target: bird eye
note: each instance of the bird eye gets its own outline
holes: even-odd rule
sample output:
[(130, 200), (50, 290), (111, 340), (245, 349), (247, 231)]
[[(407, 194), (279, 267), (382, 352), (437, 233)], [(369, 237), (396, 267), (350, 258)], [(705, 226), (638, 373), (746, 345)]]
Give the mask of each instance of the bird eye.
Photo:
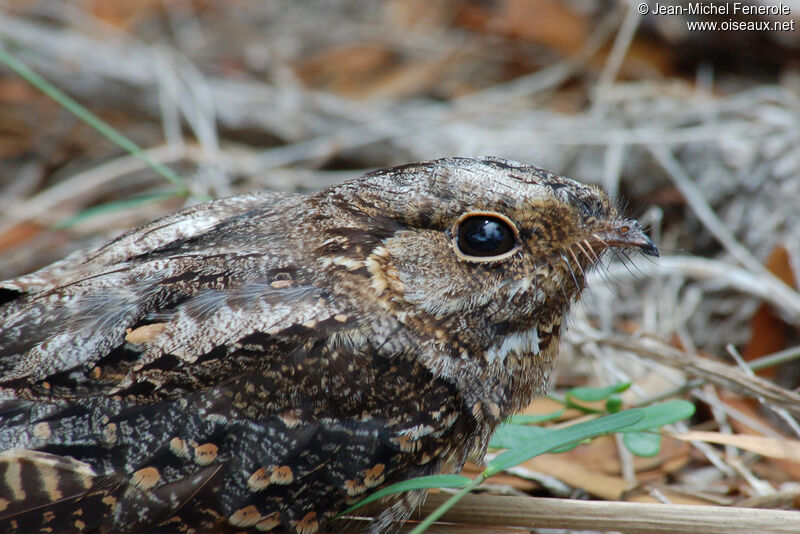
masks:
[(505, 258), (515, 250), (517, 242), (517, 230), (513, 223), (505, 217), (498, 214), (477, 213), (464, 215), (457, 223), (453, 233), (455, 250), (465, 259), (476, 261), (494, 261)]

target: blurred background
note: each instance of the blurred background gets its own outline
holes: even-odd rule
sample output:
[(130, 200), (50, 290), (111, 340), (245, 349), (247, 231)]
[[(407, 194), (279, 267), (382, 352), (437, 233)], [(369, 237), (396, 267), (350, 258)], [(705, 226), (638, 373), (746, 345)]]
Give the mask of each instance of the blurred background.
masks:
[[(777, 353), (790, 361), (799, 354), (800, 296), (796, 290), (800, 272), (800, 3), (796, 0), (744, 2), (761, 13), (733, 13), (733, 2), (693, 2), (693, 6), (727, 6), (728, 14), (690, 15), (687, 2), (627, 2), (619, 0), (228, 0), (90, 0), (65, 2), (0, 0), (0, 45), (140, 145), (151, 158), (173, 168), (185, 181), (176, 187), (6, 68), (0, 65), (0, 279), (27, 272), (163, 214), (203, 200), (253, 190), (309, 191), (345, 180), (370, 169), (445, 156), (500, 156), (541, 166), (570, 177), (603, 185), (633, 215), (647, 224), (664, 257), (656, 262), (642, 257), (612, 259), (574, 315), (565, 347), (559, 386), (633, 380), (630, 403), (676, 391), (697, 401), (702, 428), (798, 438), (796, 415), (800, 367), (791, 362), (769, 367), (751, 381), (746, 362)], [(781, 505), (796, 506), (799, 464), (752, 457), (726, 469), (732, 450), (696, 449), (676, 440), (653, 464), (637, 465), (639, 482), (693, 484), (736, 501), (779, 494)], [(671, 349), (691, 359), (700, 355), (736, 370), (735, 384), (666, 357)], [(631, 484), (625, 461), (607, 451), (581, 464)], [(760, 378), (778, 382), (776, 398), (759, 397)], [(660, 342), (661, 359), (636, 344), (642, 335)], [(532, 492), (530, 477), (508, 483)], [(598, 494), (573, 480), (571, 490)], [(622, 336), (630, 340), (625, 347), (611, 345)]]

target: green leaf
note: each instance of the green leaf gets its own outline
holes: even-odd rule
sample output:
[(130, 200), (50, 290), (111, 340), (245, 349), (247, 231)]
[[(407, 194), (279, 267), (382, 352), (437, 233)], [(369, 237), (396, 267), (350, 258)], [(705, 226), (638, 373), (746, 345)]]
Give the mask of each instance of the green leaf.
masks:
[(436, 488), (462, 488), (474, 481), (467, 476), (448, 474), (424, 476), (400, 482), (383, 488), (368, 496), (344, 511), (340, 515), (346, 515), (359, 508), (369, 503), (380, 499), (388, 495), (414, 490)]
[(628, 450), (635, 455), (642, 457), (652, 457), (657, 455), (661, 451), (662, 436), (656, 433), (640, 432), (625, 432), (623, 435), (623, 443)]
[(622, 430), (635, 424), (645, 417), (640, 409), (633, 409), (556, 430), (518, 425), (504, 425), (506, 436), (501, 435), (500, 440), (520, 440), (526, 433), (536, 441), (514, 448), (496, 457), (479, 476), (463, 486), (460, 491), (449, 498), (413, 529), (411, 534), (419, 534), (423, 532), (465, 495), (480, 484), (484, 480), (503, 470), (516, 465), (542, 453), (549, 452), (563, 446), (575, 444), (595, 436)]
[[(512, 449), (528, 445), (546, 435), (548, 435), (555, 431), (554, 429), (533, 426), (506, 424), (501, 424), (493, 436), (489, 444), (489, 448), (508, 449)], [(554, 449), (549, 452), (559, 453), (566, 452), (578, 446), (583, 441), (570, 444)]]
[(506, 420), (506, 423), (519, 425), (536, 424), (553, 420), (562, 416), (565, 410), (561, 409), (547, 414), (536, 415), (526, 414), (512, 416)]
[(620, 411), (622, 407), (622, 400), (616, 396), (611, 396), (606, 401), (606, 411), (609, 413), (616, 413)]
[(623, 430), (636, 424), (644, 418), (644, 413), (639, 409), (633, 409), (556, 430), (536, 438), (535, 442), (509, 450), (493, 459), (488, 465), (482, 476), (486, 478), (506, 469), (517, 465), (531, 458), (558, 448), (567, 445), (600, 435)]
[(570, 398), (565, 399), (565, 407), (578, 410), (586, 414), (595, 414), (600, 415), (606, 412), (602, 410), (594, 409), (584, 405), (576, 403)]
[(622, 382), (605, 387), (599, 388), (578, 387), (570, 389), (566, 394), (567, 399), (576, 399), (585, 402), (594, 402), (603, 400), (617, 393), (620, 393), (626, 390), (631, 386), (632, 382)]
[(491, 439), (489, 446), (491, 448), (512, 449), (530, 444), (533, 441), (541, 438), (546, 435), (551, 434), (552, 430), (536, 426), (518, 425), (505, 423), (500, 425)]
[(640, 408), (637, 408), (644, 413), (644, 417), (641, 421), (630, 427), (622, 431), (625, 432), (632, 432), (656, 429), (666, 424), (669, 424), (692, 416), (695, 411), (695, 407), (691, 402), (684, 400), (677, 399)]

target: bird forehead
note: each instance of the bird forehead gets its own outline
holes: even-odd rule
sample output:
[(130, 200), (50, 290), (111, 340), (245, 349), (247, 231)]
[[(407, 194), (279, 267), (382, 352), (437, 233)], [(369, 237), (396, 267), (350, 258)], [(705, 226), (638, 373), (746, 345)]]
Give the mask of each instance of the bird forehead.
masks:
[(510, 215), (517, 210), (527, 211), (533, 206), (539, 207), (547, 204), (570, 203), (577, 190), (573, 184), (564, 184), (567, 189), (576, 189), (572, 193), (563, 190), (562, 183), (544, 179), (534, 180), (521, 180), (514, 176), (501, 174), (473, 178), (463, 177), (456, 182), (449, 182), (447, 190), (437, 194), (437, 197), (449, 206), (454, 215), (465, 212), (477, 210), (496, 210)]
[(601, 189), (566, 178), (555, 177), (551, 178), (540, 178), (536, 180), (520, 180), (513, 176), (504, 176), (497, 178), (482, 189), (469, 191), (455, 211), (469, 211), (473, 209), (485, 208), (501, 212), (515, 220), (536, 217), (549, 213), (558, 217), (574, 217), (581, 218), (594, 217), (604, 219), (613, 217), (615, 213), (612, 202)]
[(563, 203), (591, 211), (604, 211), (610, 206), (610, 202), (603, 189), (560, 176), (544, 169), (497, 158), (487, 158), (481, 162), (481, 166), (468, 168), (468, 172), (457, 172), (447, 177), (451, 187), (454, 181), (459, 183), (457, 189), (463, 196), (463, 200), (469, 203), (515, 207), (521, 209), (528, 209), (532, 206), (541, 207), (543, 203)]
[[(346, 187), (348, 199), (370, 215), (378, 214), (416, 226), (447, 226), (466, 212), (496, 211), (511, 217), (516, 212), (530, 212), (549, 207), (572, 208), (575, 214), (598, 215), (604, 218), (609, 211), (610, 202), (601, 190), (537, 167), (498, 158), (488, 157), (480, 160), (465, 158), (448, 158), (382, 170), (370, 173)], [(379, 204), (383, 207), (379, 210), (375, 208)]]
[(616, 211), (608, 195), (600, 188), (592, 185), (584, 184), (568, 178), (555, 178), (543, 184), (546, 190), (539, 198), (529, 198), (528, 203), (538, 207), (543, 202), (556, 206), (570, 208), (583, 217), (610, 218), (616, 216)]

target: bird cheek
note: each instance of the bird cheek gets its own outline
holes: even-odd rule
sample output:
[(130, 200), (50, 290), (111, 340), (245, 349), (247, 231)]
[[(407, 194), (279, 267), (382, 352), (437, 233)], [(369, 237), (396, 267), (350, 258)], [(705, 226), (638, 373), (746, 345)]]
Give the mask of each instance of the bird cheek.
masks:
[(365, 261), (365, 265), (370, 276), (370, 285), (379, 300), (385, 300), (404, 296), (405, 291), (405, 287), (401, 279), (392, 257), (392, 253), (388, 247), (382, 245), (375, 248)]
[(372, 253), (366, 263), (372, 278), (372, 286), (395, 303), (403, 302), (417, 307), (434, 316), (439, 317), (450, 314), (458, 314), (491, 298), (494, 293), (489, 288), (491, 277), (487, 277), (480, 267), (460, 261), (453, 253), (445, 234), (408, 232), (397, 234), (383, 242), (382, 249)]

